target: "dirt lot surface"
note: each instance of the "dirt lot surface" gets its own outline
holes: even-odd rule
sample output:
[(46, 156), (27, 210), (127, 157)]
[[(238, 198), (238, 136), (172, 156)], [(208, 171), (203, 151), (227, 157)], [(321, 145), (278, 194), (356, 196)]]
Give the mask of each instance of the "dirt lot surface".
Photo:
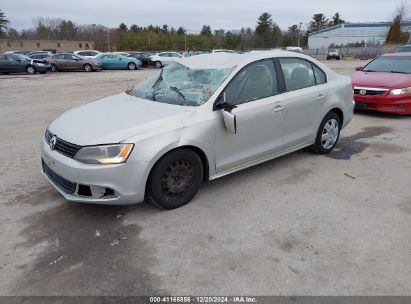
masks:
[[(62, 112), (77, 105), (122, 91), (153, 73), (153, 68), (140, 71), (106, 71), (94, 73), (59, 73), (44, 75), (0, 75), (0, 160), (0, 295), (146, 295), (157, 294), (180, 295), (198, 294), (217, 295), (411, 295), (411, 118), (369, 113), (357, 113), (352, 122), (343, 132), (337, 148), (329, 156), (316, 156), (307, 151), (301, 151), (205, 184), (196, 198), (187, 206), (171, 211), (161, 211), (147, 204), (125, 207), (94, 206), (67, 202), (42, 178), (39, 145), (47, 125)], [(354, 67), (365, 62), (347, 61), (325, 62), (339, 73), (350, 75)]]

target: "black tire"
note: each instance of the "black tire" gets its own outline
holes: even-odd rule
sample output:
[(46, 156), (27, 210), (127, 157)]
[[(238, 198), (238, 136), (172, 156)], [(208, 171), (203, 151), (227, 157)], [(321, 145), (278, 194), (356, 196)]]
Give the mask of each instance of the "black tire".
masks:
[(201, 159), (198, 154), (190, 149), (182, 148), (170, 152), (163, 156), (154, 166), (151, 171), (147, 182), (146, 197), (147, 201), (161, 208), (169, 210), (180, 207), (191, 201), (198, 191), (202, 183), (203, 177), (203, 167)]
[(330, 60), (330, 58), (331, 57), (327, 56), (327, 60)]
[(91, 65), (89, 64), (84, 64), (83, 69), (85, 72), (92, 72), (92, 70), (93, 70)]
[[(324, 117), (319, 127), (315, 141), (315, 142), (311, 147), (312, 151), (317, 154), (327, 154), (331, 152), (337, 143), (340, 135), (341, 127), (341, 122), (339, 116), (335, 112), (331, 111)], [(335, 137), (335, 141), (333, 140), (326, 146), (326, 140), (323, 140), (323, 135), (328, 135), (323, 132), (327, 132), (325, 128), (326, 124), (331, 124), (329, 123), (334, 120), (336, 122), (338, 130), (330, 132), (330, 136)]]
[(46, 74), (48, 72), (43, 71), (38, 73), (42, 74)]
[(26, 73), (30, 75), (36, 74), (36, 68), (32, 65), (28, 65), (26, 68)]
[(57, 66), (55, 64), (51, 64), (51, 72), (57, 72), (58, 70)]
[(156, 68), (162, 68), (162, 63), (160, 61), (156, 61), (154, 64)]

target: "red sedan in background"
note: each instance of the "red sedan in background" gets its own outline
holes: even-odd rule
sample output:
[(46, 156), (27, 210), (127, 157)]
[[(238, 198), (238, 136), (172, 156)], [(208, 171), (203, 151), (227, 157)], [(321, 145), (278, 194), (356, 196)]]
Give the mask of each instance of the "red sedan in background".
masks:
[(354, 92), (355, 109), (370, 110), (404, 115), (411, 114), (411, 53), (393, 53), (383, 55), (373, 60), (364, 67), (356, 67), (357, 72), (352, 77)]

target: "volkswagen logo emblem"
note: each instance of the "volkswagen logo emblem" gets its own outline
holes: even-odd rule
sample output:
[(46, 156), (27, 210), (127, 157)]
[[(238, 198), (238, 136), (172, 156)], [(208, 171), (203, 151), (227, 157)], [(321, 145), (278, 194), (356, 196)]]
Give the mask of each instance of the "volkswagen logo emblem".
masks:
[(57, 137), (55, 134), (50, 140), (49, 144), (50, 148), (50, 150), (54, 150), (55, 146), (57, 142)]
[(367, 92), (365, 89), (361, 89), (359, 92), (360, 95), (365, 96)]

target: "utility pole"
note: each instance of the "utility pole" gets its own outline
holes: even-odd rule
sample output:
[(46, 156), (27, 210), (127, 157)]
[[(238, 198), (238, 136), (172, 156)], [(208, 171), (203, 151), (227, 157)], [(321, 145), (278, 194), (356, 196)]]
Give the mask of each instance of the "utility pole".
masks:
[(300, 38), (301, 28), (303, 23), (301, 22), (299, 22), (298, 33), (298, 45), (296, 46), (300, 47)]
[(185, 49), (184, 47), (186, 53), (187, 51), (187, 34), (185, 29), (184, 33), (185, 37)]
[(107, 33), (107, 37), (108, 51), (110, 52), (111, 51), (110, 44), (110, 29), (108, 29)]

